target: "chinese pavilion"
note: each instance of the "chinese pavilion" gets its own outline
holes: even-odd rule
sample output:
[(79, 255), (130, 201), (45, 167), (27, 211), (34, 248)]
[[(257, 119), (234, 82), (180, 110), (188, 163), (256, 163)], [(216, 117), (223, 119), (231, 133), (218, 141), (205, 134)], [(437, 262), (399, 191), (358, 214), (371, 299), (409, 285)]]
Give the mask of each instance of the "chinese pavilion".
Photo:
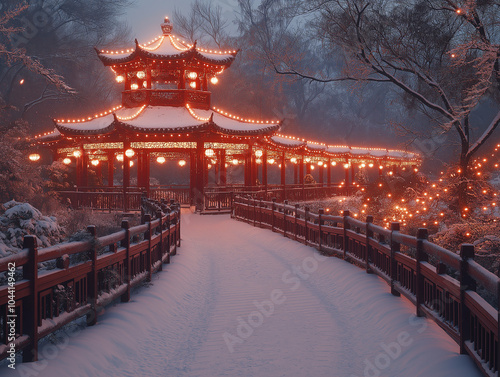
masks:
[[(208, 50), (181, 40), (173, 34), (170, 20), (166, 17), (161, 26), (162, 34), (149, 43), (141, 44), (136, 40), (134, 47), (118, 51), (96, 50), (101, 62), (115, 73), (117, 82), (123, 85), (122, 103), (114, 108), (77, 119), (56, 119), (54, 131), (35, 137), (35, 146), (50, 148), (55, 159), (61, 159), (65, 164), (76, 164), (77, 186), (81, 189), (89, 187), (88, 173), (91, 168), (102, 174), (102, 165), (107, 166), (107, 186), (112, 188), (115, 164), (119, 164), (123, 172), (123, 190), (137, 189), (150, 192), (150, 161), (161, 164), (173, 159), (181, 166), (188, 165), (190, 170), (189, 195), (192, 201), (197, 193), (203, 193), (207, 186), (209, 169), (215, 169), (217, 186), (228, 186), (226, 171), (236, 165), (244, 166), (244, 187), (268, 186), (268, 165), (279, 166), (282, 186), (292, 181), (286, 170), (293, 171), (293, 184), (304, 184), (304, 176), (316, 167), (319, 185), (332, 187), (332, 170), (336, 166), (345, 172), (345, 185), (352, 183), (354, 168), (362, 167), (379, 169), (402, 166), (414, 167), (421, 163), (418, 155), (401, 151), (326, 145), (279, 134), (281, 121), (262, 121), (234, 115), (212, 106), (209, 86), (217, 84), (218, 78), (233, 62), (238, 54), (237, 50)], [(131, 187), (131, 167), (135, 163), (137, 167), (137, 184)]]

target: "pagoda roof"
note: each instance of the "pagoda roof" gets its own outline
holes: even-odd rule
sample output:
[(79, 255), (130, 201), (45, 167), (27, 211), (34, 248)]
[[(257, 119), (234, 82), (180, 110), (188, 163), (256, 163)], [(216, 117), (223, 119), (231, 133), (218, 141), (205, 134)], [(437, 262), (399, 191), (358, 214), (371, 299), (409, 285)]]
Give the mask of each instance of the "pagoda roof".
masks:
[(239, 50), (232, 50), (224, 51), (205, 49), (197, 47), (196, 42), (192, 45), (178, 38), (171, 34), (159, 36), (152, 41), (146, 44), (140, 44), (136, 39), (134, 47), (126, 49), (114, 51), (102, 49), (96, 49), (98, 56), (105, 66), (111, 66), (129, 63), (141, 58), (146, 59), (162, 61), (168, 61), (191, 60), (205, 63), (205, 64), (228, 67), (232, 64)]
[(107, 111), (91, 117), (71, 120), (54, 120), (57, 132), (64, 136), (105, 135), (120, 129), (137, 133), (169, 133), (174, 132), (178, 133), (208, 130), (223, 134), (243, 136), (260, 135), (270, 135), (276, 132), (280, 126), (280, 122), (265, 122), (242, 119), (236, 119), (219, 111), (195, 110), (188, 106), (183, 107), (149, 106), (145, 105), (141, 107), (129, 108), (119, 107), (112, 111)]

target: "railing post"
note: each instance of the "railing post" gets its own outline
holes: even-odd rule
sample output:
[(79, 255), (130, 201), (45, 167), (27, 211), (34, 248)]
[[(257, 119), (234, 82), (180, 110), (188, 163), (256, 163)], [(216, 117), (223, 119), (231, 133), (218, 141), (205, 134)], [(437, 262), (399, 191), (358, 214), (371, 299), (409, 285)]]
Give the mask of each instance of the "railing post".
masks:
[(347, 231), (350, 229), (350, 225), (348, 221), (348, 216), (349, 218), (350, 213), (348, 210), (344, 210), (343, 213), (343, 257), (344, 261), (347, 257), (347, 254), (349, 246), (348, 239), (348, 235)]
[(275, 229), (275, 210), (276, 200), (277, 200), (274, 196), (272, 199), (272, 206), (271, 204), (272, 210), (271, 228), (271, 229), (274, 233)]
[(35, 236), (24, 236), (23, 243), (23, 249), (28, 249), (29, 258), (29, 262), (23, 266), (23, 278), (30, 281), (31, 294), (24, 299), (23, 308), (23, 332), (29, 336), (29, 344), (23, 351), (23, 362), (33, 362), (38, 360), (38, 314), (39, 310), (38, 305), (38, 261), (37, 240)]
[(284, 200), (283, 207), (283, 233), (284, 237), (287, 237), (287, 211), (286, 207), (288, 204), (288, 200)]
[(371, 230), (371, 226), (373, 222), (373, 216), (367, 216), (366, 219), (366, 245), (365, 250), (366, 250), (365, 254), (366, 270), (367, 273), (371, 273), (373, 272), (370, 267), (370, 260), (373, 260), (372, 252), (372, 248), (370, 243), (372, 238), (374, 234), (372, 228)]
[(393, 232), (399, 232), (400, 228), (400, 222), (391, 222), (391, 229), (390, 250), (391, 248), (390, 257), (390, 266), (391, 294), (399, 297), (400, 293), (395, 289), (394, 282), (397, 281), (397, 263), (395, 257), (395, 253), (400, 251), (400, 244), (394, 241), (393, 240)]
[(322, 208), (318, 210), (318, 220), (319, 234), (318, 247), (320, 252), (321, 252), (322, 246), (323, 231), (322, 231), (324, 210), (323, 208)]
[(157, 210), (155, 215), (158, 220), (159, 218), (159, 223), (160, 237), (158, 245), (160, 252), (159, 254), (160, 260), (158, 271), (162, 271), (164, 250), (163, 245), (163, 227), (162, 216), (162, 212), (161, 210)]
[(422, 316), (421, 307), (424, 303), (424, 281), (423, 277), (421, 273), (421, 262), (427, 261), (427, 255), (424, 251), (424, 242), (428, 237), (428, 230), (424, 228), (419, 228), (417, 232), (416, 260), (417, 261), (416, 266), (416, 316), (418, 317)]
[(305, 224), (305, 237), (304, 235), (305, 242), (304, 242), (306, 246), (308, 243), (308, 221), (309, 211), (310, 209), (307, 205), (305, 208), (305, 220), (304, 218)]
[(259, 227), (262, 228), (262, 205), (263, 199), (261, 196), (259, 199)]
[(298, 223), (299, 213), (298, 215), (299, 209), (299, 204), (295, 204), (295, 211), (294, 228), (294, 239), (297, 240), (298, 238)]
[(167, 213), (167, 218), (166, 222), (167, 228), (167, 251), (169, 255), (169, 258), (168, 258), (166, 263), (170, 263), (171, 249), (171, 232), (170, 227), (171, 229), (171, 214), (169, 209), (165, 209), (165, 210)]
[(92, 269), (90, 273), (88, 284), (88, 293), (90, 300), (91, 308), (91, 312), (87, 316), (87, 325), (92, 326), (96, 324), (98, 315), (97, 310), (98, 289), (98, 285), (97, 260), (97, 251), (95, 243), (96, 241), (96, 228), (93, 224), (87, 227), (87, 232), (91, 235), (93, 239), (91, 248), (89, 251), (89, 258), (92, 263)]
[(465, 342), (470, 339), (471, 335), (470, 318), (470, 311), (465, 304), (465, 292), (468, 290), (476, 291), (476, 284), (472, 277), (469, 276), (468, 271), (468, 259), (474, 259), (474, 246), (470, 244), (462, 244), (460, 252), (461, 259), (460, 264), (460, 272), (459, 276), (460, 284), (460, 311), (459, 324), (460, 340), (459, 344), (460, 348), (460, 354), (467, 354), (465, 346)]
[(151, 238), (152, 234), (151, 223), (151, 216), (150, 214), (146, 214), (144, 219), (148, 226), (148, 228), (144, 235), (144, 237), (148, 242), (148, 248), (146, 254), (146, 260), (147, 274), (146, 281), (150, 283), (152, 276), (152, 270), (151, 249)]
[(132, 276), (130, 254), (130, 237), (129, 222), (126, 220), (122, 220), (121, 228), (125, 230), (125, 235), (121, 245), (123, 247), (126, 249), (124, 265), (125, 269), (125, 282), (127, 285), (126, 291), (121, 297), (121, 302), (127, 302), (130, 300), (131, 280)]
[(253, 225), (255, 228), (256, 224), (256, 200), (254, 196), (252, 196), (253, 206)]

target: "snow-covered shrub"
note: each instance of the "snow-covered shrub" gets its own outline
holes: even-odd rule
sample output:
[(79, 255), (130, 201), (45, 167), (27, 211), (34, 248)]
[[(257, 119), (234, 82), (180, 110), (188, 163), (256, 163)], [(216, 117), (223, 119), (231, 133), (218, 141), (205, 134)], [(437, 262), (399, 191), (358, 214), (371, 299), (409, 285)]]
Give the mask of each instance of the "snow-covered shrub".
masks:
[(47, 247), (61, 241), (64, 236), (64, 232), (58, 223), (56, 218), (52, 216), (45, 216), (37, 209), (28, 203), (22, 203), (13, 200), (3, 204), (2, 209), (3, 213), (0, 216), (0, 257), (4, 257), (21, 249), (23, 244), (23, 239), (25, 235), (32, 235), (36, 236), (39, 247)]

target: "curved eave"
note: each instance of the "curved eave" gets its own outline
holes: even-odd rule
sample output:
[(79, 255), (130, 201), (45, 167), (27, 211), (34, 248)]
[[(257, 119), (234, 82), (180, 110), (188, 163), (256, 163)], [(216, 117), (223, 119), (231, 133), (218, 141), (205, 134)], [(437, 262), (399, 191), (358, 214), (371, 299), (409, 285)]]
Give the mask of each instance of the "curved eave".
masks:
[(123, 130), (130, 132), (144, 134), (153, 134), (190, 133), (197, 131), (204, 131), (210, 128), (210, 122), (189, 126), (163, 128), (159, 128), (141, 127), (129, 124), (125, 122), (116, 120), (117, 126)]
[(280, 124), (275, 124), (261, 128), (257, 129), (239, 130), (230, 129), (226, 128), (220, 126), (215, 123), (212, 123), (214, 130), (219, 133), (235, 136), (253, 136), (257, 135), (262, 136), (268, 136), (273, 134), (280, 129)]
[(115, 122), (113, 122), (108, 126), (103, 128), (95, 129), (77, 129), (64, 126), (54, 121), (56, 128), (62, 136), (74, 136), (97, 135), (106, 135), (112, 133), (115, 129)]
[(102, 53), (100, 50), (96, 49), (99, 59), (107, 66), (130, 63), (138, 58), (142, 58), (162, 61), (195, 60), (216, 66), (225, 66), (226, 69), (232, 64), (239, 50), (230, 54), (230, 57), (222, 58), (218, 58), (218, 54), (212, 54), (213, 58), (208, 57), (206, 53), (201, 53), (194, 47), (184, 51), (179, 50), (179, 52), (175, 54), (159, 54), (143, 48), (139, 45), (136, 45), (134, 51), (127, 55), (123, 54), (119, 54), (115, 57), (111, 56), (111, 54)]

